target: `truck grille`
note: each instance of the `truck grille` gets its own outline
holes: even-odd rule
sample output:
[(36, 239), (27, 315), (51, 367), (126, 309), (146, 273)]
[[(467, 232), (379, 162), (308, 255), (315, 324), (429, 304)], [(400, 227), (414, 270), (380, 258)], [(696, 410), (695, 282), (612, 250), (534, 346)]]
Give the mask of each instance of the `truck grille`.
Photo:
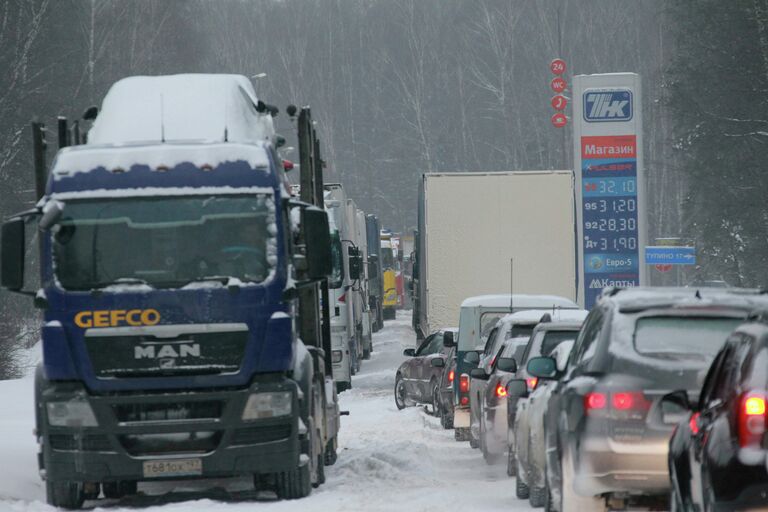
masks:
[(96, 375), (101, 378), (121, 378), (159, 376), (195, 375), (230, 373), (239, 371), (243, 357), (248, 335), (248, 331), (226, 332), (213, 332), (182, 334), (174, 338), (157, 337), (150, 335), (99, 335), (98, 330), (94, 330), (85, 337), (86, 347)]
[(292, 429), (289, 423), (284, 425), (262, 426), (239, 429), (235, 431), (230, 445), (247, 445), (272, 442), (288, 438), (291, 434)]
[(49, 436), (48, 440), (52, 449), (62, 451), (79, 451), (102, 452), (110, 452), (114, 451), (111, 446), (106, 435), (80, 435), (58, 434), (53, 434)]
[(223, 407), (223, 403), (219, 401), (204, 401), (202, 402), (162, 403), (138, 403), (113, 405), (113, 410), (119, 423), (161, 422), (168, 421), (215, 420), (221, 418)]
[(119, 441), (125, 450), (132, 456), (150, 456), (176, 454), (195, 454), (200, 455), (212, 452), (219, 446), (222, 436), (222, 431), (201, 431), (199, 432), (188, 432), (157, 434), (128, 434), (118, 436)]

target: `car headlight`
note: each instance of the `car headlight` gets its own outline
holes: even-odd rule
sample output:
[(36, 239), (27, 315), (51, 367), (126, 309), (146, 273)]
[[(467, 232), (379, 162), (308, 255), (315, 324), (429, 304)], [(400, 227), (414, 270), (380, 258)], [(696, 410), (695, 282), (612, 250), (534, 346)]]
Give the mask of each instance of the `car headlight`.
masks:
[(71, 400), (69, 401), (63, 401), (49, 402), (46, 404), (48, 416), (48, 422), (51, 426), (64, 427), (95, 427), (99, 425), (89, 403), (83, 400)]
[(335, 363), (339, 363), (342, 361), (343, 353), (341, 350), (333, 350), (331, 354), (332, 358), (332, 363), (337, 364)]
[(243, 412), (242, 420), (252, 420), (270, 418), (290, 415), (292, 411), (292, 394), (289, 390), (285, 392), (268, 392), (251, 394), (248, 399)]

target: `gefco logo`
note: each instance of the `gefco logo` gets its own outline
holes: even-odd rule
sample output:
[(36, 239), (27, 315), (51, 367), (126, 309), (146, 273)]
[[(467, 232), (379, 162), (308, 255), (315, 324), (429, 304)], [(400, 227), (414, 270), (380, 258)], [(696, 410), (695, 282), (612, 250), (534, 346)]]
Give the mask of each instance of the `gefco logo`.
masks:
[(74, 318), (74, 322), (78, 327), (85, 328), (94, 328), (125, 326), (152, 326), (158, 324), (160, 320), (160, 313), (154, 309), (133, 309), (131, 310), (108, 310), (82, 311), (76, 314)]
[(606, 122), (627, 121), (631, 120), (633, 116), (632, 93), (630, 90), (613, 90), (611, 91), (589, 91), (584, 93), (584, 119), (588, 122)]

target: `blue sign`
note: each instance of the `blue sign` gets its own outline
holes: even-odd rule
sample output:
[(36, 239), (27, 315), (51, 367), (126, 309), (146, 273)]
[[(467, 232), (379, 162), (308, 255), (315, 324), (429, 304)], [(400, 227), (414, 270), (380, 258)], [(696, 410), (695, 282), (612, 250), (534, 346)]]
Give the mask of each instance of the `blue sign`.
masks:
[(661, 264), (676, 265), (696, 265), (695, 247), (681, 246), (650, 246), (645, 248), (645, 263), (649, 265), (657, 265)]
[(628, 90), (612, 90), (610, 91), (589, 91), (584, 93), (583, 98), (584, 109), (583, 110), (584, 120), (588, 122), (607, 122), (628, 121), (633, 118), (632, 92)]

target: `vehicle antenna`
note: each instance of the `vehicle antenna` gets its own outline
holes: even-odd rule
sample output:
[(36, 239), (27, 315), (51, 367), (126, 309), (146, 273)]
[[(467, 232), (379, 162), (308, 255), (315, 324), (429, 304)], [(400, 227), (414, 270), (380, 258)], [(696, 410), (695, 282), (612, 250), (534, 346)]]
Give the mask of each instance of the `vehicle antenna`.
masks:
[(161, 143), (165, 143), (164, 119), (164, 98), (163, 94), (160, 94), (160, 110), (161, 132)]

